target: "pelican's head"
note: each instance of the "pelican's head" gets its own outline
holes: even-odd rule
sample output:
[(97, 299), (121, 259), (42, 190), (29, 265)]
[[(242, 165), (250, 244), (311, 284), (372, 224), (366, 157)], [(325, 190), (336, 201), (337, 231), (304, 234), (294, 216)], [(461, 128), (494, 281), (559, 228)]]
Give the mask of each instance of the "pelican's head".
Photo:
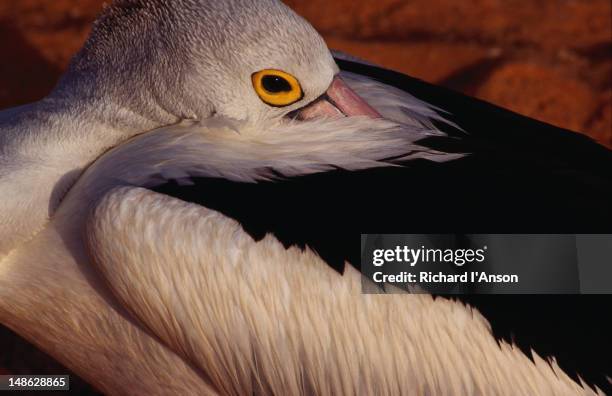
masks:
[(212, 116), (219, 116), (256, 123), (277, 120), (314, 102), (328, 92), (337, 109), (321, 101), (304, 113), (304, 117), (337, 112), (375, 115), (374, 111), (355, 95), (339, 80), (334, 80), (339, 70), (323, 39), (309, 23), (278, 0), (119, 0), (105, 10), (94, 26), (91, 36), (72, 64), (64, 83), (75, 85), (75, 80), (117, 100), (122, 101), (136, 113), (161, 121), (168, 118), (202, 120)]
[(277, 0), (117, 0), (102, 12), (84, 46), (74, 58), (58, 85), (49, 96), (36, 104), (2, 113), (0, 117), (0, 194), (11, 198), (0, 201), (0, 257), (22, 241), (27, 239), (47, 221), (83, 170), (105, 151), (136, 135), (188, 119), (201, 121), (214, 117), (241, 121), (240, 125), (269, 127), (289, 116), (304, 119), (323, 114), (368, 115), (375, 118), (379, 115), (337, 77), (339, 70), (324, 41), (311, 25)]

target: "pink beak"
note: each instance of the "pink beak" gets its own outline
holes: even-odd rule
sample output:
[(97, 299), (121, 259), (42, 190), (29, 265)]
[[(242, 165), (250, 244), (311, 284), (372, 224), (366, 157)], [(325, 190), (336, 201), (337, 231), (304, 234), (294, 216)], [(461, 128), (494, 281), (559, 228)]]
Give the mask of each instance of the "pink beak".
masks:
[(362, 116), (366, 116), (372, 118), (382, 118), (380, 114), (352, 90), (340, 77), (336, 76), (323, 96), (299, 111), (298, 118), (304, 120), (317, 117), (321, 117)]

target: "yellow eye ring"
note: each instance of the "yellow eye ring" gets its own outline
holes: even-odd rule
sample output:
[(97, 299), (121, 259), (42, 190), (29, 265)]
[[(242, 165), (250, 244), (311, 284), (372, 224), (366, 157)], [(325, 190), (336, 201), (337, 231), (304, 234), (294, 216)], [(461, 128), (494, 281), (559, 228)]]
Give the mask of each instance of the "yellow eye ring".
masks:
[(251, 77), (254, 89), (262, 101), (270, 106), (279, 107), (284, 107), (292, 104), (302, 99), (304, 95), (301, 87), (297, 79), (293, 76), (280, 70), (270, 69), (266, 69), (253, 73)]

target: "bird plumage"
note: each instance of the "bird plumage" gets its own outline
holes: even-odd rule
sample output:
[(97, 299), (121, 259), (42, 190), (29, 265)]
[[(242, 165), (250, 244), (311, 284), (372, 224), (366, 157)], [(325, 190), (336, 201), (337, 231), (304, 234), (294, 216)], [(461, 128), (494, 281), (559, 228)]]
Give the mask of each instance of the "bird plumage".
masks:
[[(373, 393), (502, 393), (518, 389), (525, 394), (593, 394), (592, 389), (576, 384), (553, 363), (533, 362), (517, 349), (496, 342), (483, 318), (460, 303), (423, 295), (361, 295), (358, 273), (350, 266), (342, 274), (327, 267), (321, 246), (299, 238), (287, 244), (275, 225), (311, 232), (290, 223), (290, 218), (259, 230), (274, 233), (257, 242), (248, 235), (253, 222), (237, 215), (235, 209), (255, 198), (242, 193), (229, 199), (229, 206), (213, 201), (224, 188), (226, 200), (234, 187), (275, 188), (308, 178), (323, 179), (341, 174), (362, 176), (367, 173), (426, 169), (423, 164), (458, 164), (474, 146), (455, 143), (470, 141), (471, 124), (453, 114), (463, 109), (430, 100), (424, 87), (415, 83), (415, 92), (386, 82), (384, 70), (342, 61), (344, 80), (383, 117), (294, 120), (291, 114), (321, 99), (339, 70), (321, 39), (311, 26), (279, 2), (239, 0), (216, 2), (192, 0), (119, 0), (102, 14), (86, 44), (52, 94), (38, 103), (0, 113), (0, 190), (5, 198), (0, 205), (0, 321), (45, 350), (104, 392), (114, 394)], [(304, 89), (304, 99), (282, 108), (265, 105), (251, 87), (251, 73), (273, 67), (295, 75)], [(207, 200), (204, 208), (160, 193), (185, 198), (184, 189), (164, 186), (164, 182), (197, 183), (196, 198)], [(309, 204), (312, 194), (328, 194), (333, 190), (311, 189), (295, 199), (296, 206)], [(583, 142), (586, 151), (596, 153), (592, 161), (605, 161), (605, 153)], [(435, 206), (432, 201), (423, 207), (411, 203), (416, 216)], [(357, 264), (343, 251), (334, 258), (341, 263)], [(296, 249), (290, 245), (310, 246), (314, 251)], [(332, 230), (339, 222), (327, 219)], [(533, 125), (521, 119), (517, 125)]]

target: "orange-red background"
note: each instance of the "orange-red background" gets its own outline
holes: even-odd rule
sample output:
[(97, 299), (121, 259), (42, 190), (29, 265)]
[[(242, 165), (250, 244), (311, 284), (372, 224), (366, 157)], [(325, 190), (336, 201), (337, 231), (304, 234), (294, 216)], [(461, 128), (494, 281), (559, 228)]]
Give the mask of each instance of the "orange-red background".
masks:
[[(462, 91), (556, 125), (584, 132), (612, 148), (612, 6), (610, 0), (287, 0), (288, 4), (314, 24), (331, 46), (434, 83)], [(92, 21), (103, 6), (103, 0), (0, 0), (0, 109), (39, 99), (51, 89), (73, 54), (86, 38)], [(7, 370), (16, 373), (66, 372), (6, 329), (0, 327), (0, 373)], [(75, 383), (74, 389), (88, 389), (84, 384)]]
[[(314, 24), (331, 46), (426, 80), (468, 93), (530, 116), (564, 127), (586, 133), (612, 148), (612, 7), (609, 0), (288, 0), (288, 4)], [(103, 6), (103, 0), (0, 0), (0, 109), (37, 99), (49, 91), (73, 54), (85, 39), (92, 21)]]

